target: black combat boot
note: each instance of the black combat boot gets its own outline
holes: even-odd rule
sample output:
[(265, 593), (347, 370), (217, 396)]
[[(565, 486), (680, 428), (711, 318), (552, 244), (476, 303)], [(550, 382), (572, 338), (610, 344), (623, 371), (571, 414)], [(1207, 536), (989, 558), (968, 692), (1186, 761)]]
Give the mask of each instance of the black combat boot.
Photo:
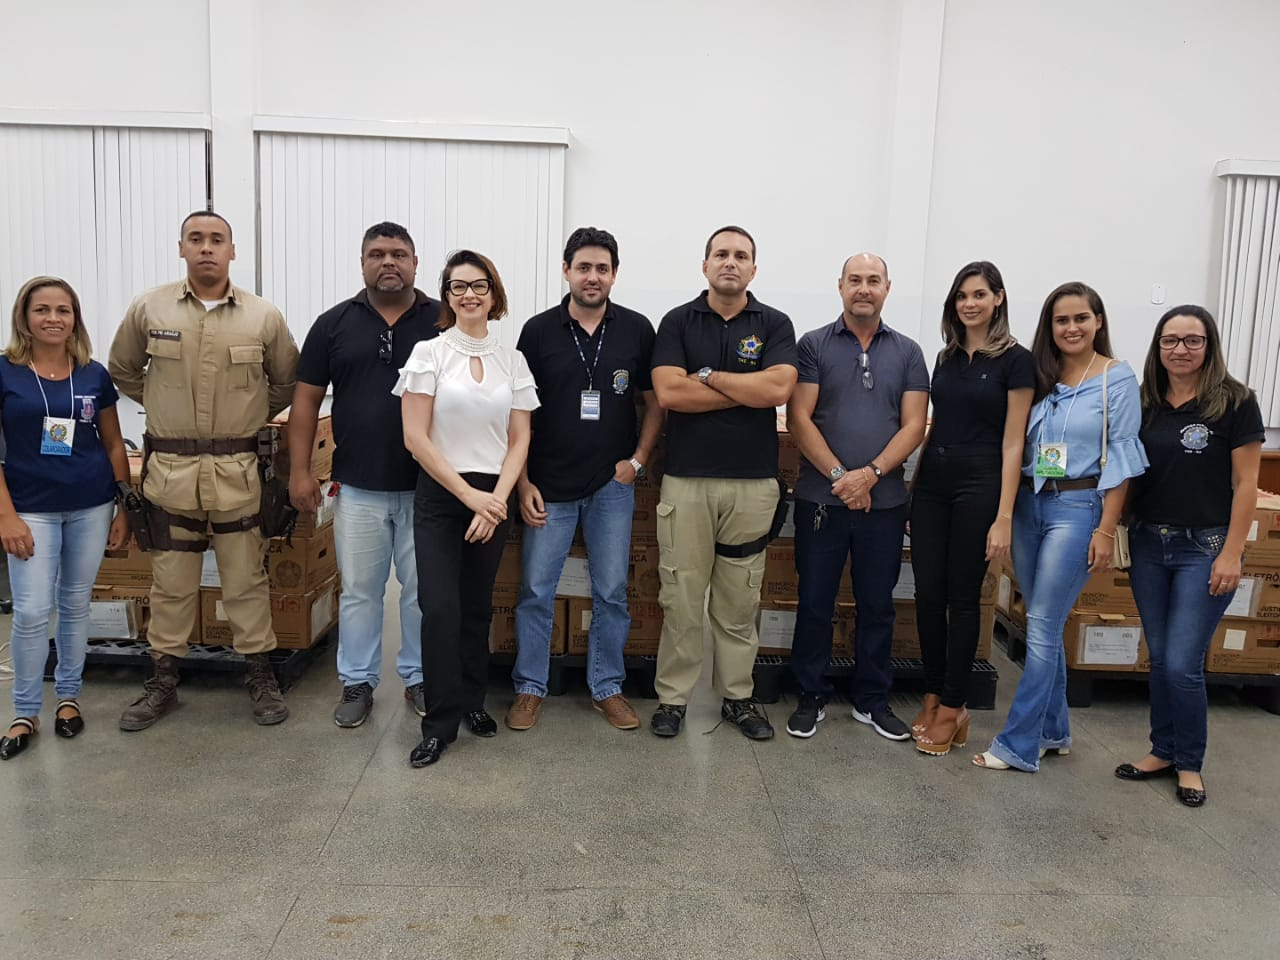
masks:
[(154, 664), (154, 673), (144, 682), (144, 695), (129, 706), (120, 717), (119, 726), (122, 731), (139, 731), (154, 725), (159, 719), (178, 705), (177, 688), (180, 677), (179, 671), (180, 659), (171, 655), (150, 651)]
[(270, 656), (266, 653), (245, 655), (249, 667), (245, 682), (251, 698), (254, 721), (260, 725), (272, 725), (280, 723), (288, 718), (289, 713), (270, 662)]

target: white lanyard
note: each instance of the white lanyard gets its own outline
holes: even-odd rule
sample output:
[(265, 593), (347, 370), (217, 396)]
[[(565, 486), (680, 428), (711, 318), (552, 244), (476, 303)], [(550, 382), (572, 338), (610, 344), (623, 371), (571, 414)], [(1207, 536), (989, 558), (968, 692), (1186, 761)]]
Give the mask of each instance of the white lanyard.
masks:
[[(28, 365), (36, 379), (46, 411), (46, 418), (51, 418), (48, 400), (44, 390), (41, 378), (35, 368), (33, 363), (29, 363)], [(74, 419), (75, 413), (75, 400), (73, 376), (73, 368), (74, 364), (70, 364), (68, 379), (71, 390), (71, 398), (70, 417)]]
[[(1078, 396), (1078, 392), (1080, 388), (1086, 380), (1097, 355), (1095, 351), (1085, 372), (1075, 387), (1073, 393), (1072, 398), (1067, 410), (1064, 420), (1061, 437), (1059, 443), (1060, 445), (1064, 443), (1071, 414)], [(1042, 424), (1041, 432), (1043, 435), (1044, 427)]]

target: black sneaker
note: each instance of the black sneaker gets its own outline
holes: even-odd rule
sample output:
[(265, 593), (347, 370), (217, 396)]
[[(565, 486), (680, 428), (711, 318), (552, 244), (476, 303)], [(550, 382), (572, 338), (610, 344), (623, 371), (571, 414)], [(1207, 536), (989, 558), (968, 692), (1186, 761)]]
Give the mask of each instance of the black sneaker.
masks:
[(497, 723), (484, 709), (466, 712), (465, 719), (469, 730), (476, 736), (487, 738), (496, 736), (497, 730)]
[(818, 696), (807, 694), (802, 694), (797, 707), (788, 720), (786, 727), (787, 733), (798, 738), (810, 738), (817, 732), (817, 723), (825, 719), (825, 701)]
[(752, 740), (766, 740), (774, 737), (774, 731), (762, 707), (753, 697), (739, 700), (725, 699), (722, 704), (722, 718), (738, 726), (743, 735)]
[(881, 736), (894, 741), (903, 741), (911, 738), (911, 731), (908, 725), (894, 714), (890, 706), (886, 705), (880, 708), (867, 713), (862, 712), (855, 706), (852, 712), (853, 718), (862, 723), (870, 725)]
[(676, 737), (679, 733), (686, 710), (685, 706), (665, 704), (659, 704), (658, 708), (653, 715), (650, 725), (653, 733), (661, 737)]
[(343, 728), (354, 728), (363, 724), (370, 714), (373, 704), (373, 687), (366, 682), (352, 685), (344, 686), (341, 703), (335, 708), (333, 718), (336, 725)]
[(420, 717), (426, 717), (426, 707), (423, 683), (419, 683), (406, 686), (404, 694), (405, 700), (410, 703), (415, 713)]

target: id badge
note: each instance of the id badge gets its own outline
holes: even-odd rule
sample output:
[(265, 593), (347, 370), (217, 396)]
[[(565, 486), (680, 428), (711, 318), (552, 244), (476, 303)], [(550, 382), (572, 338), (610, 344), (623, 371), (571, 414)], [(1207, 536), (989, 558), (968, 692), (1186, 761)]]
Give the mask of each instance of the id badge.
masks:
[(601, 414), (601, 392), (594, 390), (583, 390), (580, 395), (580, 420), (587, 421), (599, 421)]
[(43, 420), (40, 453), (43, 455), (70, 456), (72, 452), (76, 422), (72, 418), (57, 418), (46, 416)]
[(1039, 443), (1034, 473), (1036, 477), (1055, 479), (1065, 478), (1067, 470), (1067, 445), (1063, 443)]

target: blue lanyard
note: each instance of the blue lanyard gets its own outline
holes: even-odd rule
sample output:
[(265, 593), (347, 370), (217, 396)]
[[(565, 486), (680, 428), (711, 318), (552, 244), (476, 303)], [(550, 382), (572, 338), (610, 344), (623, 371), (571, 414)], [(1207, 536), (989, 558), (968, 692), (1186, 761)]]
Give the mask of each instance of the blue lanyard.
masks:
[(602, 320), (599, 339), (592, 364), (588, 366), (583, 349), (577, 334), (577, 322), (571, 318), (570, 328), (580, 359), (588, 376), (588, 390), (594, 390), (594, 373), (598, 365), (607, 323), (607, 319)]

